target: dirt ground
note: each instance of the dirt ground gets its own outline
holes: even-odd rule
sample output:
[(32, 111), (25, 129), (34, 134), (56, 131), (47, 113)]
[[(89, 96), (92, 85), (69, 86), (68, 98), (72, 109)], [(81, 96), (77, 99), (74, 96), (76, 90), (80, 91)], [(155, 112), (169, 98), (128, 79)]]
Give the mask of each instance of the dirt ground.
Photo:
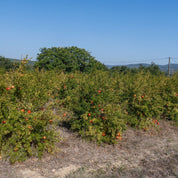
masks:
[(15, 163), (14, 165), (10, 165), (7, 161), (0, 160), (0, 178), (56, 178), (65, 177), (70, 178), (74, 177), (78, 178), (107, 177), (146, 177), (156, 178), (163, 177), (178, 177), (178, 127), (173, 126), (169, 121), (162, 120), (160, 123), (160, 128), (157, 130), (148, 131), (136, 130), (131, 128), (125, 131), (123, 135), (123, 139), (115, 146), (105, 144), (100, 146), (92, 142), (89, 142), (82, 139), (76, 134), (61, 126), (58, 128), (64, 140), (57, 144), (57, 147), (61, 150), (53, 155), (47, 154), (40, 160), (36, 158), (31, 158), (22, 163)]

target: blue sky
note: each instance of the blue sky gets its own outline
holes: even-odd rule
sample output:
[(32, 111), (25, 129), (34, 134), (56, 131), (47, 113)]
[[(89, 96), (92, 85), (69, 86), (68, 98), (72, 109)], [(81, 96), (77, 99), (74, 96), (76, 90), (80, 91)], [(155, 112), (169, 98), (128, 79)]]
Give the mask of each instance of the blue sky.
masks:
[(168, 64), (168, 56), (173, 57), (171, 62), (178, 63), (178, 0), (0, 0), (0, 55), (7, 57), (20, 59), (28, 54), (34, 61), (40, 48), (47, 47), (53, 47), (76, 46), (80, 48), (84, 48), (88, 51), (99, 61), (105, 64), (124, 64), (146, 62), (144, 63)]

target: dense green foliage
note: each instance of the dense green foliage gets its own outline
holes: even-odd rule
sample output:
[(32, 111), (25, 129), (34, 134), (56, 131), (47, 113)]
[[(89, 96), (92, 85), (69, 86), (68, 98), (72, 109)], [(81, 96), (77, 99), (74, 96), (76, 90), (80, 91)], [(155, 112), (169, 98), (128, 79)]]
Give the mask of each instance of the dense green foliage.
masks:
[(14, 69), (19, 66), (18, 63), (13, 63), (8, 59), (4, 57), (0, 56), (0, 73), (6, 73), (4, 72), (11, 70), (9, 69)]
[(95, 59), (94, 57), (90, 55), (91, 54), (84, 49), (82, 49), (77, 47), (71, 46), (73, 47), (61, 47), (43, 48), (39, 51), (42, 52), (38, 54), (37, 58), (38, 62), (35, 63), (35, 67), (41, 69), (43, 68), (49, 70), (59, 69), (66, 72), (72, 72), (77, 71), (86, 72), (90, 72), (95, 69), (107, 70), (106, 69), (106, 67)]
[(147, 72), (149, 72), (154, 75), (159, 75), (164, 74), (159, 68), (158, 66), (153, 63), (152, 64), (147, 67), (146, 67), (142, 65), (141, 65), (137, 68), (131, 68), (124, 66), (115, 66), (110, 69), (111, 74), (113, 72), (123, 73), (125, 74), (129, 72), (134, 73), (138, 73), (142, 71)]
[(22, 161), (31, 156), (36, 156), (41, 157), (45, 151), (51, 152), (55, 150), (55, 143), (60, 140), (59, 133), (56, 132), (55, 124), (63, 123), (67, 124), (70, 128), (78, 132), (82, 137), (102, 143), (107, 143), (112, 144), (116, 143), (122, 139), (122, 134), (127, 127), (134, 127), (140, 129), (148, 130), (153, 127), (159, 127), (159, 119), (168, 119), (178, 123), (178, 72), (170, 77), (157, 73), (150, 73), (151, 70), (146, 71), (140, 69), (135, 73), (131, 71), (123, 72), (113, 72), (93, 69), (90, 73), (79, 70), (73, 70), (76, 72), (61, 72), (61, 70), (34, 70), (28, 71), (25, 67), (28, 61), (24, 59), (16, 70), (10, 71), (0, 76), (0, 155), (4, 158), (9, 158), (11, 162)]
[(11, 68), (12, 66), (11, 62), (9, 61), (11, 60), (9, 60), (4, 57), (0, 56), (0, 68), (5, 68), (7, 70)]

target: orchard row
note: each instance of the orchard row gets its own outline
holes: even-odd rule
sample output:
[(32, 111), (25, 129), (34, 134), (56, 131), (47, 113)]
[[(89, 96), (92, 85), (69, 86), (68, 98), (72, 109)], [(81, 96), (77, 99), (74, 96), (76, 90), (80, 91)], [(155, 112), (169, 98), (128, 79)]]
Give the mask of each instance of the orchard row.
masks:
[(178, 83), (177, 74), (169, 78), (163, 75), (153, 75), (149, 73), (141, 72), (134, 74), (129, 73), (125, 74), (111, 73), (104, 71), (97, 70), (87, 74), (79, 72), (66, 74), (60, 71), (28, 71), (24, 70), (25, 61), (16, 71), (6, 73), (0, 77), (0, 155), (4, 158), (10, 159), (11, 162), (22, 161), (31, 156), (41, 157), (45, 151), (52, 152), (55, 150), (55, 143), (60, 140), (60, 135), (56, 131), (56, 127), (60, 122), (67, 123), (71, 128), (79, 133), (82, 137), (102, 143), (106, 143), (113, 144), (123, 139), (122, 134), (127, 127), (135, 127), (146, 131), (153, 127), (159, 127), (159, 119), (169, 119), (178, 122)]

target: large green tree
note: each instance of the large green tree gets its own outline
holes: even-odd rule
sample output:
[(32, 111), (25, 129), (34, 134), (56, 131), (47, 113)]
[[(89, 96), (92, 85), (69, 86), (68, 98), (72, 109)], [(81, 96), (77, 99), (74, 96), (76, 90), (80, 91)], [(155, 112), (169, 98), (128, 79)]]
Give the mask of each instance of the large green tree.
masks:
[(70, 47), (58, 47), (46, 48), (42, 48), (41, 47), (40, 52), (37, 57), (37, 61), (34, 66), (40, 69), (45, 68), (43, 69), (51, 70), (56, 69), (60, 69), (67, 72), (81, 71), (82, 72), (89, 72), (92, 70), (97, 69), (102, 70), (106, 70), (107, 68), (105, 65), (96, 60), (95, 59), (93, 56), (91, 56), (89, 52), (84, 49), (79, 48), (74, 46)]

